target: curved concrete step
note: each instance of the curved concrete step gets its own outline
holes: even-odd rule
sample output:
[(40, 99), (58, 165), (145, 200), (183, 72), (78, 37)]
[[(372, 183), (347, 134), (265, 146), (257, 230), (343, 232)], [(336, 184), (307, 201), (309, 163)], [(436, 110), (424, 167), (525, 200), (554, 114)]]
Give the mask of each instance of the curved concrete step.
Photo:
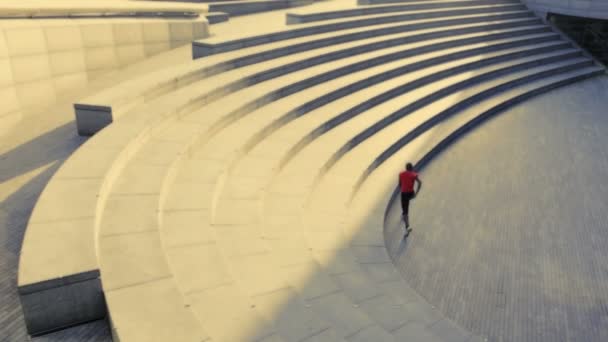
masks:
[[(341, 247), (354, 232), (343, 213), (349, 195), (404, 145), (415, 148), (428, 131), (443, 133), (442, 127), (471, 108), (479, 109), (505, 92), (532, 87), (552, 73), (562, 73), (588, 65), (589, 61), (572, 59), (576, 53), (554, 39), (555, 35), (529, 25), (536, 20), (516, 19), (486, 25), (481, 15), (466, 15), (457, 20), (478, 21), (441, 30), (434, 27), (440, 21), (428, 20), (405, 29), (391, 24), (365, 38), (362, 27), (340, 45), (329, 47), (319, 36), (302, 38), (300, 45), (273, 45), (271, 50), (252, 48), (243, 54), (221, 55), (203, 67), (183, 66), (177, 80), (158, 79), (147, 95), (151, 98), (95, 137), (65, 164), (46, 189), (34, 213), (24, 246), (21, 291), (26, 295), (44, 292), (45, 298), (57, 297), (56, 291), (65, 291), (79, 307), (104, 306), (99, 281), (99, 268), (116, 333), (125, 340), (210, 339), (251, 340), (403, 340), (403, 326), (420, 314), (418, 330), (406, 329), (407, 334), (417, 333), (429, 337), (428, 324), (468, 337), (425, 306), (394, 290), (403, 284), (378, 242), (379, 235), (367, 228), (357, 243)], [(328, 114), (338, 117), (356, 104), (350, 94), (365, 92), (370, 99), (382, 93), (382, 86), (398, 89), (375, 104), (373, 110), (327, 124)], [(405, 90), (417, 87), (418, 103), (402, 110)], [(205, 304), (218, 302), (231, 297), (230, 309), (216, 314)], [(51, 259), (35, 245), (57, 240)], [(406, 138), (400, 139), (403, 129), (413, 122), (421, 125)], [(425, 123), (426, 105), (432, 105), (440, 114)], [(243, 69), (223, 72), (217, 65), (238, 65), (243, 60)], [(299, 61), (288, 63), (280, 57), (293, 53)], [(472, 99), (459, 99), (457, 91), (474, 94)], [(239, 329), (229, 330), (237, 321), (247, 322)], [(86, 286), (87, 296), (80, 295), (76, 286)], [(503, 77), (512, 83), (498, 84), (495, 77)], [(173, 225), (187, 227), (181, 233), (171, 229)], [(185, 224), (200, 219), (201, 228)], [(420, 29), (413, 35), (400, 34), (414, 28)], [(328, 96), (322, 88), (338, 89)], [(370, 284), (378, 284), (378, 292), (370, 291)], [(90, 303), (79, 303), (79, 298), (92, 298)], [(482, 74), (467, 79), (465, 72)], [(214, 272), (191, 272), (194, 267)], [(323, 48), (305, 52), (305, 46)], [(386, 152), (379, 155), (378, 146), (385, 146)], [(302, 48), (287, 53), (287, 46)], [(339, 315), (351, 306), (348, 317)], [(162, 322), (172, 327), (161, 332)], [(45, 269), (44, 273), (27, 273), (36, 269)], [(54, 268), (42, 267), (52, 260)], [(145, 322), (143, 330), (138, 328), (139, 320)]]
[[(326, 228), (320, 228), (323, 227), (327, 227), (328, 229), (340, 223), (339, 218), (332, 215), (327, 215), (327, 214), (323, 216), (323, 220), (314, 221), (314, 225), (315, 227), (308, 237), (309, 241), (313, 241), (313, 249), (318, 252), (326, 250), (332, 243), (339, 243), (340, 239), (336, 238), (334, 233), (328, 232), (319, 233)], [(279, 222), (283, 221), (287, 218), (296, 216), (298, 206), (297, 201), (294, 205), (294, 199), (298, 197), (292, 193), (285, 194), (285, 190), (277, 192), (282, 192), (281, 196), (277, 199), (272, 200), (270, 208), (267, 209), (268, 213), (272, 213)], [(384, 314), (378, 313), (377, 319), (381, 324), (385, 324), (386, 329), (397, 328), (398, 325), (395, 325), (394, 320), (392, 324), (389, 315), (387, 315), (385, 310)], [(362, 259), (361, 253), (370, 252), (363, 248), (359, 248), (363, 251), (359, 251), (359, 259), (364, 264), (370, 264), (366, 266), (369, 268), (369, 265), (374, 264), (373, 268), (381, 268), (376, 262), (381, 262), (374, 259)], [(377, 280), (381, 279), (386, 280), (388, 279), (395, 280), (390, 277), (391, 272), (394, 276), (394, 271), (387, 273), (373, 269), (372, 273), (376, 272)], [(335, 196), (329, 196), (331, 199), (325, 201), (319, 206), (322, 213), (329, 211), (328, 206), (324, 205), (330, 202), (334, 202)], [(295, 225), (299, 224), (297, 219), (294, 221), (290, 221), (286, 226), (284, 222), (278, 226), (287, 230), (290, 225)], [(386, 258), (381, 260), (386, 269), (392, 269), (392, 265), (389, 260)], [(296, 176), (290, 176), (288, 177), (292, 185), (295, 179), (299, 179), (301, 173)], [(369, 310), (379, 309), (380, 306), (372, 304)], [(272, 222), (272, 218), (270, 222), (265, 222), (266, 225), (271, 225), (277, 222)], [(306, 171), (310, 172), (304, 165), (300, 166)], [(345, 258), (344, 252), (339, 256)], [(272, 196), (274, 195), (271, 190), (268, 191), (272, 192), (268, 196)], [(309, 158), (307, 164), (310, 164), (311, 160)], [(307, 183), (304, 179), (302, 183), (307, 184)], [(347, 257), (346, 260), (354, 260)], [(245, 170), (250, 170), (250, 168), (245, 168)], [(243, 173), (241, 177), (246, 176)], [(382, 245), (378, 246), (383, 249)], [(268, 203), (268, 198), (265, 199)]]
[[(403, 3), (420, 2), (424, 0), (358, 0), (356, 1), (360, 5), (373, 5), (390, 4)], [(446, 2), (448, 1), (440, 0), (425, 0), (423, 1), (425, 2), (429, 1), (436, 2)]]
[(519, 2), (512, 0), (474, 0), (472, 1), (429, 2), (422, 2), (411, 4), (384, 6), (366, 7), (350, 9), (346, 9), (338, 4), (335, 5), (336, 10), (319, 12), (315, 9), (300, 10), (286, 14), (286, 24), (296, 24), (322, 21), (341, 18), (398, 12), (404, 12), (425, 10), (434, 9), (442, 9), (465, 6), (486, 6), (492, 4), (519, 4)]
[[(195, 202), (198, 203), (203, 201), (199, 198), (200, 196), (198, 197), (194, 197), (196, 198)], [(192, 172), (188, 172), (189, 175), (195, 174), (197, 173)], [(177, 193), (182, 193), (183, 196), (183, 192), (179, 190), (178, 189)], [(230, 222), (221, 222), (226, 224), (228, 223), (232, 223)], [(249, 168), (247, 168), (247, 170), (252, 170)], [(247, 239), (252, 241), (254, 240), (252, 239)], [(189, 209), (193, 209), (195, 208), (191, 208)], [(254, 243), (252, 242), (252, 244), (256, 244)], [(203, 164), (200, 165), (204, 165), (204, 162)], [(234, 136), (234, 134), (231, 135)], [(234, 209), (234, 208), (235, 207), (231, 208)], [(188, 197), (190, 197), (189, 195)], [(247, 236), (249, 236), (248, 234)], [(232, 242), (234, 242), (233, 240)], [(239, 136), (240, 138), (240, 135)], [(237, 211), (238, 213), (238, 210)]]
[[(360, 194), (358, 201), (350, 209), (343, 207), (343, 203), (348, 202), (350, 192), (363, 168), (353, 167), (352, 163), (346, 162), (337, 167), (334, 174), (330, 175), (316, 187), (315, 193), (309, 199), (310, 207), (304, 214), (305, 218), (312, 217), (308, 224), (316, 230), (321, 230), (320, 226), (329, 220), (336, 223), (325, 226), (329, 229), (341, 224), (332, 219), (336, 216), (348, 214), (355, 216), (348, 224), (343, 225), (346, 236), (345, 242), (351, 240), (357, 251), (357, 261), (370, 264), (374, 268), (380, 268), (380, 264), (390, 268), (390, 260), (384, 251), (384, 245), (379, 241), (383, 218), (385, 199), (389, 198), (394, 189), (395, 175), (402, 167), (404, 160), (416, 160), (412, 153), (419, 145), (405, 148), (409, 153), (401, 153), (395, 158), (387, 172), (383, 172), (379, 181), (370, 182)], [(421, 330), (437, 340), (451, 341), (460, 339), (456, 337), (444, 335), (446, 331), (454, 330), (454, 325), (450, 322), (445, 320), (435, 321), (422, 318), (416, 323), (408, 323), (394, 332), (401, 340), (422, 334)], [(510, 101), (511, 96), (517, 96), (552, 83), (567, 79), (571, 82), (576, 81), (578, 76), (587, 77), (602, 71), (598, 68), (592, 68), (563, 74), (556, 77), (549, 77), (541, 82), (529, 84), (508, 94), (503, 98), (491, 98), (489, 107), (505, 101)], [(397, 250), (402, 235), (389, 237), (388, 241)], [(474, 108), (475, 112), (483, 111), (487, 108), (484, 104), (481, 108)], [(433, 140), (427, 145), (432, 147), (434, 142), (440, 140)], [(321, 217), (313, 218), (321, 212)], [(343, 180), (337, 183), (337, 179)], [(349, 218), (344, 221), (349, 222)]]
[(315, 0), (232, 0), (225, 2), (209, 2), (209, 11), (225, 12), (232, 16), (246, 15), (254, 13), (270, 11), (302, 6), (313, 4)]
[[(347, 33), (349, 31), (339, 32), (347, 34), (336, 35), (329, 40), (324, 41), (326, 45), (366, 38), (372, 36), (417, 30), (444, 27), (455, 25), (470, 24), (494, 20), (501, 20), (533, 17), (534, 15), (520, 5), (497, 6), (462, 10), (467, 12), (450, 11), (448, 16), (455, 19), (423, 20), (433, 15), (424, 13), (382, 16), (377, 16), (372, 18), (347, 21), (340, 21), (331, 24), (315, 25), (308, 27), (288, 30), (281, 32), (229, 40), (225, 38), (212, 38), (193, 42), (193, 57), (197, 58), (258, 45), (262, 45), (282, 40), (298, 38), (305, 36), (345, 30), (356, 30), (363, 27), (367, 28), (359, 32)], [(503, 8), (510, 13), (481, 16), (474, 16), (467, 18), (459, 17), (464, 14), (483, 13), (500, 13)], [(403, 23), (404, 19), (412, 22), (405, 24), (397, 25), (393, 23)], [(368, 28), (376, 25), (380, 27)]]
[[(324, 37), (305, 38), (292, 42), (296, 44), (275, 43), (268, 46), (269, 50), (258, 48), (245, 49), (241, 52), (228, 53), (223, 60), (220, 55), (175, 68), (169, 68), (137, 80), (131, 81), (106, 91), (98, 95), (84, 99), (75, 105), (78, 129), (81, 134), (92, 134), (140, 104), (172, 91), (219, 74), (225, 71), (229, 71), (257, 63), (288, 56), (292, 54), (323, 48), (329, 51), (339, 49), (340, 45), (338, 41), (328, 44), (331, 39), (331, 33)], [(479, 32), (492, 28), (481, 25), (466, 25), (453, 33), (448, 30), (441, 32), (426, 31), (428, 36), (419, 35), (418, 38), (399, 37), (397, 32), (391, 40), (390, 35), (385, 37), (385, 42), (378, 38), (378, 42), (353, 48), (341, 54), (342, 57), (349, 53), (359, 53), (367, 49), (375, 49), (384, 45), (388, 47), (402, 44), (412, 39), (428, 39), (445, 35), (453, 35), (466, 32)], [(541, 22), (537, 19), (531, 19), (515, 20), (492, 24), (497, 29), (502, 28), (524, 26)], [(321, 49), (317, 61), (322, 61), (323, 53)], [(373, 40), (375, 36), (364, 38), (363, 42)], [(334, 54), (332, 58), (341, 58), (339, 54)], [(324, 43), (318, 44), (318, 38)], [(323, 58), (331, 58), (331, 55)]]
[[(99, 164), (99, 168), (88, 170), (82, 166), (91, 166), (91, 162), (90, 158), (75, 158), (73, 163), (67, 162), (65, 172), (59, 171), (57, 178), (66, 177), (66, 178), (81, 177), (101, 177), (108, 168), (106, 160), (112, 160), (117, 158), (116, 156), (123, 151), (122, 147), (128, 139), (133, 138), (128, 134), (130, 127), (117, 129), (117, 130), (126, 132), (121, 135), (116, 132), (109, 134), (105, 134), (95, 139), (97, 141), (106, 141), (106, 143), (96, 143), (104, 152), (105, 158), (101, 158), (95, 161), (95, 164)], [(178, 96), (175, 94), (171, 97), (167, 97), (158, 99), (150, 104), (148, 108), (154, 108), (155, 112), (160, 113), (164, 110), (171, 112), (180, 101)], [(187, 103), (190, 99), (191, 93), (201, 97), (200, 89), (193, 88), (184, 91), (183, 96), (181, 102)], [(104, 178), (98, 178), (87, 181), (87, 184), (100, 189), (103, 188)], [(139, 127), (145, 124), (145, 120), (155, 121), (147, 111), (148, 120), (143, 115), (139, 115), (144, 121), (133, 120), (133, 124)], [(91, 213), (84, 215), (79, 213), (75, 213), (64, 217), (90, 217), (95, 216)], [(39, 215), (34, 212), (32, 223), (39, 221), (44, 222), (46, 218), (38, 220)], [(89, 149), (84, 145), (81, 155), (86, 155), (93, 152), (86, 152)], [(67, 184), (75, 183), (76, 182), (68, 179)], [(25, 284), (30, 283), (23, 276)], [(93, 195), (92, 202), (98, 201)], [(75, 200), (82, 202), (81, 197), (79, 197)], [(49, 203), (58, 203), (54, 200), (50, 200)], [(107, 149), (104, 144), (108, 145), (112, 149)], [(98, 150), (98, 148), (92, 148), (93, 151)], [(98, 192), (93, 190), (92, 195)], [(221, 81), (226, 83), (226, 78)], [(55, 212), (60, 213), (61, 211), (54, 210)], [(24, 266), (28, 263), (24, 261)], [(194, 93), (191, 89), (195, 89)], [(43, 195), (43, 199), (47, 197)], [(54, 192), (49, 189), (49, 192)], [(46, 201), (42, 200), (41, 203)]]

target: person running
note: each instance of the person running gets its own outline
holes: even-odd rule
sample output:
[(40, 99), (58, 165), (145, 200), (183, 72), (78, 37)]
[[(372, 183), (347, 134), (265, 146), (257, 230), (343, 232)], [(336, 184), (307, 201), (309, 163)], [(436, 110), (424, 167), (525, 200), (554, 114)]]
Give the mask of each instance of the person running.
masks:
[[(416, 197), (421, 188), (422, 183), (418, 176), (418, 173), (414, 171), (413, 164), (408, 162), (406, 165), (406, 170), (399, 174), (399, 184), (401, 192), (401, 196), (402, 214), (405, 225), (405, 237), (407, 237), (412, 230), (409, 223), (409, 202)], [(416, 190), (413, 189), (416, 182)]]

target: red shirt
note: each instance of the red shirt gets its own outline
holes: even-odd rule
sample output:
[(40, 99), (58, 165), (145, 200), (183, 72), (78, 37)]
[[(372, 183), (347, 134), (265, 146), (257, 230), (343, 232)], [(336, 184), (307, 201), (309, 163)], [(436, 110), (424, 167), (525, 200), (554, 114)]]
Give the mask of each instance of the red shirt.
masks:
[(404, 171), (399, 174), (399, 179), (401, 191), (403, 193), (413, 193), (414, 191), (414, 183), (418, 176), (418, 173), (417, 173), (413, 171)]

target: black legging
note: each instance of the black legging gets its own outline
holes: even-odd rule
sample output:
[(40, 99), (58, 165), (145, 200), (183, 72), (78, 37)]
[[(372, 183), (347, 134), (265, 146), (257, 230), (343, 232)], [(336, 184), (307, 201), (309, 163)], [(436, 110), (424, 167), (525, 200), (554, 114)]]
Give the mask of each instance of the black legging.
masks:
[(401, 193), (401, 197), (402, 215), (406, 218), (409, 214), (409, 206), (410, 200), (414, 197), (414, 193), (404, 192)]

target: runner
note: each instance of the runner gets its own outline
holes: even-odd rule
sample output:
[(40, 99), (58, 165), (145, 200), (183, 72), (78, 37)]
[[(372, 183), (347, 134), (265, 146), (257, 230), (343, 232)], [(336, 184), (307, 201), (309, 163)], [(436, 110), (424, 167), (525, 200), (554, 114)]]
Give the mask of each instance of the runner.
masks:
[[(402, 216), (405, 224), (405, 237), (407, 237), (412, 230), (410, 226), (409, 219), (409, 202), (416, 197), (421, 188), (422, 184), (418, 176), (418, 173), (414, 171), (413, 164), (408, 162), (406, 165), (406, 170), (399, 174), (399, 182), (401, 193)], [(414, 186), (415, 182), (417, 185), (414, 191)]]

